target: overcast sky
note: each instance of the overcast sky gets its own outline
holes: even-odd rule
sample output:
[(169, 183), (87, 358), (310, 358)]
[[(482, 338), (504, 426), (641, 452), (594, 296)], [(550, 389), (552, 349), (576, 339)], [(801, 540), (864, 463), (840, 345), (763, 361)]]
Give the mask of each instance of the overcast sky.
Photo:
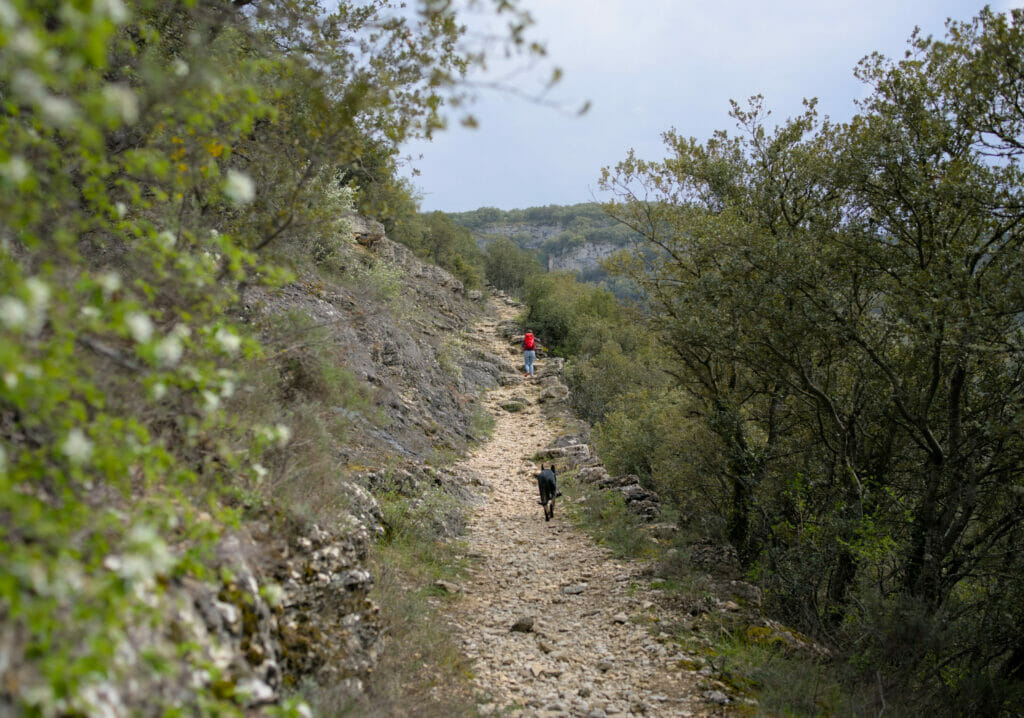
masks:
[[(754, 94), (763, 94), (776, 119), (799, 114), (803, 97), (818, 97), (820, 113), (842, 121), (854, 114), (853, 99), (866, 93), (852, 73), (858, 59), (873, 51), (900, 58), (915, 25), (941, 38), (946, 17), (965, 20), (974, 16), (985, 3), (960, 0), (781, 0), (770, 2), (727, 0), (523, 0), (536, 21), (533, 35), (546, 43), (550, 62), (564, 69), (564, 78), (548, 96), (568, 108), (562, 112), (504, 93), (484, 92), (472, 109), (481, 126), (474, 130), (456, 126), (438, 135), (433, 142), (406, 146), (420, 175), (412, 179), (422, 195), (422, 210), (466, 211), (487, 205), (507, 209), (553, 204), (566, 205), (602, 199), (596, 187), (601, 168), (619, 162), (632, 147), (644, 159), (662, 158), (661, 133), (669, 128), (704, 141), (714, 130), (735, 128), (728, 114), (730, 99), (744, 100)], [(1001, 11), (1021, 3), (1010, 0), (995, 0), (991, 7)], [(583, 117), (571, 112), (588, 99), (593, 106)], [(528, 75), (513, 81), (527, 91), (532, 85)]]

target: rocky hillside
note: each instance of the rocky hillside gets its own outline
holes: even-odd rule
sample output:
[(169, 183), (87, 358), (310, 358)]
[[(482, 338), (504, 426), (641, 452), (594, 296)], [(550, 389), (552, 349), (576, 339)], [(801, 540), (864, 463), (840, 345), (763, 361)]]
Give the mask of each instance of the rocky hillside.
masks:
[[(275, 293), (253, 288), (244, 295), (244, 310), (256, 324), (299, 314), (326, 330), (327, 348), (358, 382), (357, 390), (370, 399), (361, 409), (335, 408), (344, 420), (344, 434), (335, 439), (336, 487), (349, 496), (345, 511), (332, 510), (329, 521), (298, 526), (282, 533), (272, 516), (253, 521), (223, 542), (223, 559), (237, 579), (228, 586), (193, 588), (189, 596), (209, 634), (219, 636), (224, 664), (238, 668), (233, 682), (254, 686), (253, 704), (275, 704), (287, 688), (312, 678), (358, 696), (365, 676), (374, 668), (382, 637), (375, 607), (367, 595), (375, 580), (365, 563), (369, 542), (387, 530), (374, 493), (392, 489), (412, 496), (423, 486), (440, 486), (454, 496), (464, 496), (472, 477), (446, 468), (447, 457), (462, 454), (470, 443), (480, 439), (478, 394), (509, 379), (497, 360), (466, 331), (481, 311), (482, 293), (464, 291), (462, 284), (446, 272), (416, 259), (407, 249), (387, 239), (377, 224), (364, 221), (357, 229), (361, 245), (350, 248), (345, 273), (359, 277), (368, 271), (380, 274), (391, 287), (367, 287), (366, 282), (325, 281), (323, 277), (307, 277)], [(274, 606), (268, 604), (260, 587), (270, 584), (282, 588)], [(300, 447), (292, 460), (302, 461)]]
[[(467, 331), (481, 311), (482, 293), (465, 291), (460, 281), (386, 238), (380, 225), (355, 218), (357, 242), (345, 244), (332, 271), (305, 270), (296, 281), (274, 291), (254, 284), (243, 291), (238, 312), (260, 337), (270, 354), (244, 375), (226, 405), (243, 422), (256, 405), (269, 407), (278, 423), (275, 445), (257, 466), (265, 483), (253, 490), (240, 478), (234, 501), (242, 521), (225, 532), (210, 514), (197, 517), (220, 536), (193, 575), (177, 577), (163, 569), (189, 554), (192, 539), (186, 533), (166, 542), (154, 535), (132, 535), (136, 553), (108, 554), (102, 564), (109, 579), (130, 582), (140, 602), (138, 618), (121, 617), (123, 629), (111, 637), (111, 663), (82, 689), (64, 697), (47, 691), (39, 661), (30, 658), (29, 634), (5, 623), (0, 630), (0, 716), (17, 715), (22, 705), (35, 705), (43, 715), (146, 715), (168, 704), (200, 709), (203, 694), (212, 691), (256, 715), (285, 708), (303, 713), (302, 703), (286, 697), (310, 680), (357, 696), (377, 659), (382, 634), (376, 607), (369, 597), (375, 579), (366, 562), (371, 543), (388, 529), (374, 493), (387, 491), (413, 496), (421, 487), (437, 487), (461, 497), (472, 478), (445, 467), (483, 434), (479, 393), (509, 379), (494, 356)], [(57, 603), (74, 611), (73, 575), (38, 590), (63, 592)], [(112, 375), (124, 370), (112, 361), (106, 370)]]
[[(28, 702), (43, 715), (154, 715), (170, 704), (203, 713), (204, 696), (212, 693), (250, 716), (312, 715), (307, 697), (329, 691), (331, 704), (313, 706), (317, 714), (371, 715), (451, 715), (443, 701), (429, 711), (406, 696), (391, 696), (388, 704), (371, 685), (395, 640), (375, 600), (381, 565), (370, 562), (378, 541), (397, 529), (381, 506), (397, 497), (408, 506), (423, 506), (432, 492), (450, 498), (452, 509), (429, 514), (447, 552), (472, 559), (459, 584), (437, 580), (430, 589), (452, 601), (447, 607), (432, 598), (428, 621), (450, 627), (473, 683), (464, 715), (528, 708), (524, 715), (725, 715), (727, 706), (751, 707), (757, 701), (734, 691), (668, 628), (680, 612), (655, 589), (649, 568), (609, 559), (606, 551), (565, 519), (587, 502), (624, 507), (631, 530), (656, 543), (675, 534), (676, 526), (662, 522), (661, 499), (634, 475), (610, 475), (590, 445), (588, 427), (571, 416), (562, 359), (540, 356), (537, 380), (525, 381), (519, 372), (521, 335), (515, 303), (498, 295), (466, 291), (458, 280), (388, 239), (379, 224), (354, 217), (355, 242), (345, 244), (331, 271), (308, 270), (295, 281), (274, 291), (251, 285), (242, 294), (238, 312), (272, 352), (267, 359), (279, 367), (274, 385), (260, 385), (258, 372), (238, 388), (229, 408), (238, 417), (261, 391), (280, 419), (277, 447), (264, 457), (267, 483), (253, 493), (236, 492), (240, 520), (228, 530), (214, 528), (214, 516), (198, 517), (220, 533), (199, 569), (186, 576), (161, 570), (155, 548), (144, 559), (143, 544), (162, 545), (154, 536), (134, 535), (137, 553), (108, 555), (102, 564), (109, 575), (131, 582), (141, 608), (111, 640), (113, 654), (102, 675), (68, 697), (44, 693), (23, 633), (6, 626), (0, 631), (0, 716), (15, 715)], [(563, 502), (549, 526), (534, 502), (536, 462), (555, 464), (573, 509)], [(701, 611), (735, 615), (740, 606), (725, 598), (757, 590), (734, 580), (719, 589), (704, 581)], [(178, 557), (189, 553), (191, 539), (185, 534), (160, 549)], [(494, 437), (463, 458), (494, 427)], [(410, 590), (398, 582), (387, 591)]]

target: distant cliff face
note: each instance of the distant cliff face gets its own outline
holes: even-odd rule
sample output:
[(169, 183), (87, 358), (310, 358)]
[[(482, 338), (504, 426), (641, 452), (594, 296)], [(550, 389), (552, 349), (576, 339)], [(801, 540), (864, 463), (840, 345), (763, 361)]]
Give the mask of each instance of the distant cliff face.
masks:
[(517, 244), (525, 249), (539, 249), (545, 242), (556, 237), (562, 233), (565, 228), (559, 225), (520, 223), (512, 224), (497, 224), (484, 227), (479, 229), (474, 232), (478, 245), (483, 248), (495, 238), (504, 236), (518, 240)]
[(554, 224), (534, 224), (523, 222), (491, 225), (477, 229), (474, 233), (478, 245), (483, 249), (493, 240), (500, 237), (508, 237), (524, 249), (539, 251), (543, 256), (548, 271), (560, 271), (585, 272), (596, 268), (601, 260), (623, 248), (621, 244), (608, 242), (580, 240), (573, 242), (559, 242), (558, 240), (567, 230), (565, 226)]
[(598, 269), (600, 261), (619, 250), (628, 247), (636, 237), (634, 232), (607, 215), (601, 205), (596, 203), (586, 203), (568, 206), (553, 205), (506, 211), (493, 208), (481, 208), (477, 210), (449, 215), (454, 222), (470, 230), (482, 249), (497, 238), (506, 237), (523, 249), (535, 252), (549, 271), (570, 271), (586, 274)]
[(588, 243), (567, 249), (562, 254), (549, 255), (547, 265), (548, 271), (563, 271), (584, 272), (598, 266), (601, 260), (622, 249), (619, 245), (604, 243)]

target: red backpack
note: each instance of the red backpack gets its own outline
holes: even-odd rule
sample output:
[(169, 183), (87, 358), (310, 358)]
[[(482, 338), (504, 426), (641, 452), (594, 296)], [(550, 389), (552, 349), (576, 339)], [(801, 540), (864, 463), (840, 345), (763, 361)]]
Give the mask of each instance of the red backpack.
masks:
[(524, 348), (527, 350), (534, 350), (535, 344), (534, 336), (531, 332), (527, 332), (524, 337)]

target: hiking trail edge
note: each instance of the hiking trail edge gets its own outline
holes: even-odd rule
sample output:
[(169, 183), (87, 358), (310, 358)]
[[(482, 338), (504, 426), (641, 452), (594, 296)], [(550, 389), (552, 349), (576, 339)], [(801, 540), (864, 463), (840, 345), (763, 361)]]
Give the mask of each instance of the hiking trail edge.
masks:
[[(480, 712), (527, 718), (565, 716), (655, 716), (678, 717), (721, 715), (722, 707), (709, 704), (696, 684), (704, 677), (685, 667), (688, 657), (663, 633), (647, 629), (665, 619), (640, 573), (641, 564), (616, 560), (568, 521), (563, 497), (556, 500), (555, 517), (545, 523), (535, 476), (541, 465), (530, 458), (560, 435), (557, 426), (541, 414), (538, 397), (547, 362), (540, 360), (537, 379), (523, 381), (491, 391), (484, 400), (497, 421), (491, 438), (460, 464), (477, 475), (483, 486), (464, 538), (475, 562), (463, 587), (464, 598), (451, 604), (445, 615), (466, 654), (474, 663), (474, 681), (484, 699)], [(494, 310), (477, 326), (477, 332), (523, 374), (521, 352), (513, 358), (508, 342), (496, 334), (498, 322), (514, 318), (517, 309), (492, 299)], [(527, 406), (515, 414), (502, 409), (500, 405), (518, 397)], [(510, 630), (520, 618), (533, 625), (527, 630)]]

